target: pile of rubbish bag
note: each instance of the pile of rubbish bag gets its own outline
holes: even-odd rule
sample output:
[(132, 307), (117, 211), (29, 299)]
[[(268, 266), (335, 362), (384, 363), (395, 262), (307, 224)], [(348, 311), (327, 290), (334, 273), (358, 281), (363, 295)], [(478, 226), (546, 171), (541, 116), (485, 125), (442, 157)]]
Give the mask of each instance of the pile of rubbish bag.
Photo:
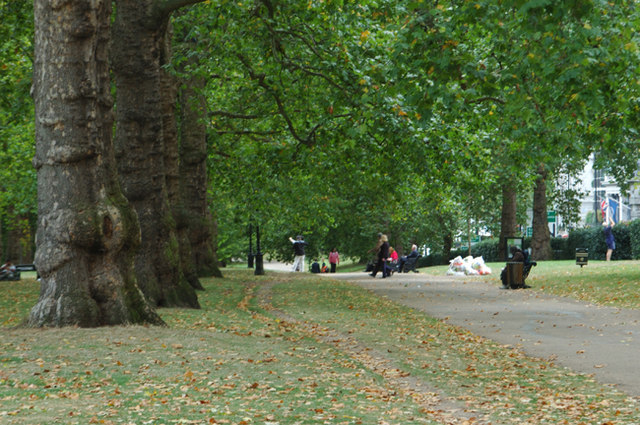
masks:
[(475, 257), (469, 256), (463, 259), (461, 256), (458, 256), (450, 261), (450, 266), (446, 273), (448, 275), (460, 276), (473, 275), (486, 275), (491, 274), (491, 270), (484, 262), (483, 257)]

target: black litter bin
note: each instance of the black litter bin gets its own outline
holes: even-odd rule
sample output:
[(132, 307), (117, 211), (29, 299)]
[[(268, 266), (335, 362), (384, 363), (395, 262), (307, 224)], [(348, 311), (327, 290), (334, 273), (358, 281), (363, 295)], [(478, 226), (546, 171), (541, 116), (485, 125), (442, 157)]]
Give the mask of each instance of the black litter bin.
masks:
[(523, 277), (524, 264), (521, 262), (507, 262), (506, 267), (506, 285), (513, 289), (520, 288), (524, 286), (524, 275)]
[(584, 248), (576, 248), (576, 264), (581, 266), (582, 267), (588, 264), (588, 249)]

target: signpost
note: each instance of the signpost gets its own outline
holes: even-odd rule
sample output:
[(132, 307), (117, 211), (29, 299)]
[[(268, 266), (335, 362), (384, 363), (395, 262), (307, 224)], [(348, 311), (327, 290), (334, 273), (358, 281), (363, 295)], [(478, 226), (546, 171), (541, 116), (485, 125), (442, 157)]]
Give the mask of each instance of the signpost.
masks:
[(588, 264), (588, 250), (585, 248), (576, 248), (576, 265), (580, 265), (581, 269), (583, 266)]

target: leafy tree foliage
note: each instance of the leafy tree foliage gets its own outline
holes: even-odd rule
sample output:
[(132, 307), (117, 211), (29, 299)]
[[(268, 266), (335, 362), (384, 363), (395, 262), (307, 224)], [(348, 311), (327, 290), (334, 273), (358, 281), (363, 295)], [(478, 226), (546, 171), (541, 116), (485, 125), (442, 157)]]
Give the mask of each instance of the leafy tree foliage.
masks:
[[(531, 201), (530, 192), (540, 169), (547, 173), (547, 183), (580, 170), (589, 154), (596, 151), (597, 165), (624, 182), (636, 166), (637, 68), (637, 10), (634, 2), (607, 2), (596, 0), (501, 2), (490, 0), (470, 2), (437, 1), (288, 2), (223, 0), (195, 5), (174, 20), (179, 43), (174, 47), (174, 69), (207, 79), (209, 160), (216, 213), (220, 223), (220, 258), (233, 258), (247, 250), (247, 223), (261, 224), (264, 248), (282, 259), (292, 255), (287, 236), (303, 233), (314, 251), (326, 252), (333, 247), (355, 256), (366, 256), (379, 230), (387, 233), (400, 250), (417, 241), (445, 251), (453, 238), (470, 223), (500, 231), (500, 191), (505, 182), (512, 182), (518, 195), (518, 218)], [(545, 189), (555, 195), (556, 186)]]
[(34, 153), (34, 142), (33, 103), (29, 93), (32, 79), (33, 53), (33, 2), (15, 2), (2, 0), (0, 4), (0, 75), (0, 160), (3, 165), (0, 171), (0, 212), (2, 223), (3, 235), (23, 238), (21, 243), (25, 248), (20, 253), (10, 247), (16, 243), (7, 239), (2, 245), (8, 256), (12, 256), (15, 260), (31, 260), (36, 208), (36, 184), (35, 171), (31, 163)]

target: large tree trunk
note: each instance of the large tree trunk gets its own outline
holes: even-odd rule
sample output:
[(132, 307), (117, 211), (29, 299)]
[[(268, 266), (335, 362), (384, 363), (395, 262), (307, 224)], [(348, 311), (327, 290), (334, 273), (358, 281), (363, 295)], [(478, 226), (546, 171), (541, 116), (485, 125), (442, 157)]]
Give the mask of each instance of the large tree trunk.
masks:
[(138, 213), (142, 236), (141, 250), (136, 258), (136, 270), (140, 287), (151, 302), (158, 306), (199, 307), (195, 291), (187, 281), (181, 268), (179, 247), (175, 221), (171, 213), (166, 183), (165, 169), (165, 136), (163, 126), (163, 95), (161, 91), (161, 57), (169, 18), (169, 14), (159, 10), (157, 4), (169, 4), (169, 0), (157, 3), (151, 0), (117, 0), (113, 36), (113, 69), (116, 80), (117, 105), (115, 146), (119, 172), (124, 192)]
[(547, 214), (546, 180), (547, 176), (547, 172), (543, 164), (539, 168), (534, 190), (533, 213), (533, 235), (531, 244), (532, 250), (532, 258), (535, 260), (551, 260), (553, 256), (550, 240), (551, 242), (550, 232), (548, 227)]
[(504, 184), (502, 187), (502, 200), (501, 223), (498, 251), (499, 258), (507, 259), (506, 244), (506, 240), (507, 238), (516, 236), (517, 228), (517, 206), (516, 201), (517, 195), (516, 188), (511, 184)]
[[(178, 133), (176, 116), (177, 112), (176, 107), (178, 99), (178, 82), (176, 78), (162, 67), (161, 80), (161, 91), (163, 95), (163, 124), (165, 143), (165, 177), (169, 202), (172, 208), (171, 212), (176, 221), (176, 234), (178, 239), (180, 262), (184, 275), (188, 282), (194, 289), (203, 290), (193, 259), (190, 242), (187, 216), (180, 188), (180, 167)], [(170, 25), (165, 37), (161, 66), (169, 63), (172, 55), (171, 51), (172, 33)]]
[(182, 114), (181, 125), (181, 142), (180, 163), (181, 189), (185, 203), (189, 232), (189, 236), (192, 246), (193, 258), (200, 276), (211, 276), (222, 277), (218, 264), (216, 252), (217, 248), (216, 236), (217, 232), (217, 223), (210, 210), (207, 187), (208, 180), (207, 171), (207, 144), (205, 119), (206, 115), (206, 100), (201, 92), (204, 88), (204, 78), (195, 76), (186, 81), (180, 97)]
[(112, 141), (112, 100), (110, 92), (108, 53), (111, 0), (64, 2), (36, 0), (34, 4), (35, 28), (34, 96), (36, 116), (36, 152), (34, 160), (38, 178), (38, 217), (36, 263), (41, 279), (41, 292), (37, 304), (32, 308), (28, 322), (29, 326), (54, 326), (77, 325), (86, 327), (135, 323), (162, 324), (161, 320), (153, 311), (136, 285), (132, 252), (139, 242), (140, 235), (136, 216), (119, 189), (115, 172)]

